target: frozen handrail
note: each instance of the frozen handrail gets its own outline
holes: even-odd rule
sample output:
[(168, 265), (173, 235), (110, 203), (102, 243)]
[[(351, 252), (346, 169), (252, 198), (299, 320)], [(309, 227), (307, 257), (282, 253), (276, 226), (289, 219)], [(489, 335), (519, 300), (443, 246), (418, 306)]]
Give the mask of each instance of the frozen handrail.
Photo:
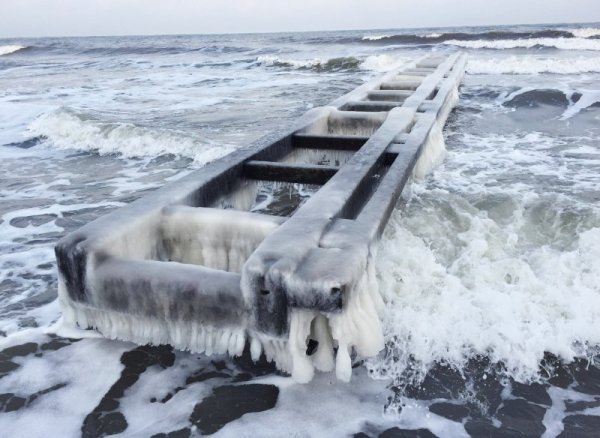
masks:
[[(351, 353), (369, 357), (384, 348), (379, 315), (382, 305), (374, 273), (375, 245), (410, 174), (422, 175), (444, 149), (440, 130), (456, 101), (465, 63), (465, 55), (455, 54), (448, 57), (426, 57), (359, 87), (326, 107), (309, 110), (292, 128), (266, 137), (79, 229), (61, 240), (56, 247), (59, 276), (59, 297), (65, 322), (99, 330), (105, 337), (155, 344), (167, 343), (197, 352), (240, 354), (248, 341), (255, 360), (263, 353), (299, 381), (311, 380), (314, 368), (325, 371), (335, 369), (339, 379), (348, 380), (351, 374)], [(309, 338), (317, 348), (307, 352)], [(275, 196), (280, 190), (287, 191), (288, 197)]]

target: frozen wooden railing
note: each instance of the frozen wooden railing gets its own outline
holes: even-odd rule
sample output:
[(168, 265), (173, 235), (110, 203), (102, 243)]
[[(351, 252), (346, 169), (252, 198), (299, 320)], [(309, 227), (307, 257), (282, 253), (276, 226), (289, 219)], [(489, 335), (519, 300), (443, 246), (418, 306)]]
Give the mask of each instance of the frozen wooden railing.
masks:
[(364, 85), (324, 107), (311, 110), (286, 132), (269, 135), (247, 148), (241, 149), (88, 225), (62, 239), (56, 247), (59, 276), (59, 296), (65, 322), (97, 330), (105, 336), (142, 343), (169, 344), (196, 352), (240, 354), (248, 340), (255, 359), (263, 352), (298, 381), (310, 381), (314, 368), (325, 371), (335, 368), (339, 379), (350, 379), (352, 350), (362, 357), (374, 355), (384, 347), (379, 315), (382, 305), (374, 273), (373, 259), (377, 241), (410, 174), (423, 175), (444, 150), (441, 128), (458, 97), (457, 89), (464, 72), (465, 55), (455, 54), (446, 58), (429, 56)]

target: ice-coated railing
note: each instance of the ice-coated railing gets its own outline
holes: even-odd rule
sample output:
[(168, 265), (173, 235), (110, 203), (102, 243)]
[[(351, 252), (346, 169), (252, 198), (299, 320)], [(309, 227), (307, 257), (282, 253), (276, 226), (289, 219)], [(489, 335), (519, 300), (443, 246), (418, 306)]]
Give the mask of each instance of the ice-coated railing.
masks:
[(379, 316), (383, 306), (375, 276), (374, 259), (377, 242), (410, 174), (422, 176), (438, 161), (445, 150), (441, 130), (456, 101), (467, 58), (460, 53), (445, 57), (425, 57), (360, 87), (324, 107), (310, 110), (292, 128), (270, 135), (79, 229), (61, 240), (55, 247), (59, 273), (59, 298), (63, 311), (63, 322), (97, 330), (106, 337), (139, 343), (168, 344), (195, 352), (241, 354), (247, 342), (254, 360), (263, 353), (299, 382), (310, 381), (315, 369), (335, 372), (345, 382), (351, 378), (351, 354), (363, 357), (375, 355), (385, 346)]

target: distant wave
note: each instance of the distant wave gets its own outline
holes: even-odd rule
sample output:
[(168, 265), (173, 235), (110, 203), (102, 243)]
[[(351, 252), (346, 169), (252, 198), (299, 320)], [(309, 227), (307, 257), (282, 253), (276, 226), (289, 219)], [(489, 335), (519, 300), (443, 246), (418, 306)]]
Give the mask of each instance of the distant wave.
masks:
[(562, 74), (596, 73), (600, 72), (600, 57), (581, 57), (573, 59), (559, 58), (535, 58), (527, 56), (512, 56), (514, 57), (499, 59), (475, 59), (469, 60), (467, 67), (468, 72), (474, 74), (537, 74), (541, 73)]
[(550, 38), (574, 38), (575, 36), (573, 32), (566, 30), (561, 30), (547, 29), (546, 30), (527, 32), (495, 31), (473, 33), (457, 32), (441, 33), (419, 34), (372, 35), (367, 35), (362, 38), (362, 41), (366, 42), (390, 44), (434, 44), (452, 40), (467, 41), (483, 40), (488, 41), (504, 40), (523, 39)]
[(271, 55), (258, 56), (254, 64), (270, 67), (288, 68), (302, 70), (310, 70), (320, 72), (329, 72), (359, 70), (366, 70), (380, 72), (385, 72), (400, 65), (401, 63), (405, 62), (409, 59), (385, 54), (369, 56), (363, 59), (352, 57), (342, 57), (327, 59), (289, 59)]
[(573, 29), (569, 31), (576, 37), (579, 38), (591, 38), (600, 37), (600, 28), (581, 28), (579, 29)]
[(4, 45), (0, 46), (0, 56), (11, 54), (16, 52), (27, 48), (29, 46), (17, 45)]
[(225, 45), (189, 46), (182, 45), (170, 46), (146, 46), (124, 45), (123, 46), (101, 47), (88, 47), (83, 49), (80, 53), (91, 55), (117, 55), (138, 54), (142, 55), (161, 54), (176, 54), (192, 52), (211, 53), (219, 54), (222, 53), (239, 53), (253, 50), (251, 48)]
[(505, 97), (501, 105), (515, 109), (526, 108), (536, 108), (542, 106), (560, 107), (564, 109), (561, 119), (568, 119), (589, 108), (595, 109), (600, 107), (600, 91), (583, 89), (575, 91), (568, 89), (540, 89), (527, 87), (518, 90)]
[(392, 37), (389, 35), (367, 35), (362, 38), (362, 40), (371, 41), (377, 41)]
[(600, 50), (600, 28), (591, 27), (571, 29), (549, 29), (526, 31), (498, 31), (476, 32), (455, 32), (419, 34), (377, 34), (365, 35), (360, 39), (360, 43), (378, 45), (426, 45), (445, 44), (468, 48), (479, 49), (547, 48), (555, 48), (565, 50), (591, 50), (596, 51)]
[(361, 69), (366, 70), (378, 72), (386, 72), (398, 67), (402, 64), (410, 61), (412, 58), (403, 58), (386, 54), (381, 54), (379, 55), (375, 55), (369, 56), (363, 60), (360, 66)]
[(202, 164), (212, 161), (231, 152), (233, 148), (210, 144), (199, 139), (194, 139), (187, 135), (180, 135), (174, 131), (151, 129), (141, 127), (126, 123), (115, 123), (105, 122), (79, 114), (67, 109), (61, 109), (42, 115), (33, 121), (29, 126), (29, 133), (37, 137), (41, 137), (52, 146), (61, 149), (72, 149), (92, 151), (104, 155), (110, 155), (117, 154), (128, 158), (145, 157), (153, 157), (170, 154), (191, 158), (197, 163)]
[(567, 94), (564, 90), (554, 89), (545, 89), (523, 88), (512, 93), (505, 98), (502, 104), (507, 107), (514, 108), (528, 108), (537, 107), (542, 105), (568, 108), (570, 102), (577, 99), (577, 95)]
[(536, 48), (553, 48), (565, 50), (579, 50), (600, 51), (600, 39), (570, 38), (534, 38), (532, 39), (494, 40), (496, 41), (482, 40), (475, 40), (469, 41), (453, 40), (443, 41), (444, 44), (467, 48), (478, 49), (493, 49)]
[(353, 70), (358, 69), (361, 63), (360, 59), (353, 57), (342, 57), (327, 59), (306, 59), (302, 60), (281, 58), (273, 55), (264, 55), (256, 58), (255, 63), (259, 65), (298, 69), (308, 69), (318, 71), (330, 71)]

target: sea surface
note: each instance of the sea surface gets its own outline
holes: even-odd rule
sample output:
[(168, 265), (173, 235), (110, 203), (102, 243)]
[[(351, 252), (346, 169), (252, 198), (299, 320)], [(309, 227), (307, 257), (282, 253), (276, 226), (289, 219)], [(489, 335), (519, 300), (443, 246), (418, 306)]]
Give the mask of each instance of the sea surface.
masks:
[[(507, 27), (226, 35), (11, 39), (0, 40), (0, 431), (1, 437), (150, 436), (188, 437), (211, 433), (218, 437), (461, 437), (465, 436), (600, 437), (600, 24)], [(424, 179), (409, 182), (380, 243), (377, 264), (379, 285), (387, 301), (384, 321), (387, 349), (375, 358), (356, 363), (351, 383), (340, 383), (331, 374), (318, 374), (312, 383), (300, 386), (265, 362), (253, 364), (246, 355), (235, 359), (186, 353), (167, 346), (153, 347), (96, 338), (77, 340), (51, 334), (59, 315), (53, 246), (63, 235), (296, 119), (308, 109), (325, 104), (379, 74), (428, 53), (452, 53), (461, 49), (470, 56), (459, 103), (444, 129), (447, 151), (444, 162)]]

